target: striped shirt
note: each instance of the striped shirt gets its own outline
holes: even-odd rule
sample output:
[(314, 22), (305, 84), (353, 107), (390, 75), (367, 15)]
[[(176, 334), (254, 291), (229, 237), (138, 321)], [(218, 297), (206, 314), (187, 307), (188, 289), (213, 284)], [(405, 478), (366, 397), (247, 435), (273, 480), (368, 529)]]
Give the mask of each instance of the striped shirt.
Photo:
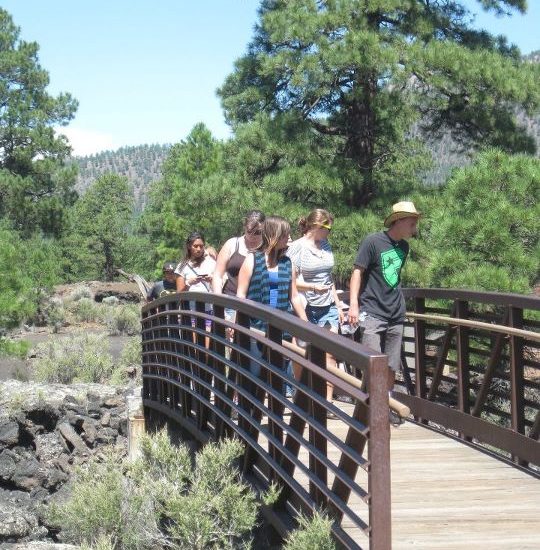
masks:
[[(266, 305), (270, 305), (270, 292), (269, 273), (266, 264), (265, 254), (261, 252), (254, 252), (254, 266), (248, 290), (247, 298)], [(289, 292), (292, 275), (291, 261), (287, 256), (283, 256), (278, 261), (277, 301), (276, 308), (287, 312), (289, 308)], [(265, 323), (259, 320), (251, 319), (251, 326), (265, 330)]]
[(291, 260), (296, 270), (297, 274), (302, 276), (305, 283), (309, 284), (329, 286), (329, 290), (325, 292), (321, 293), (306, 291), (305, 294), (308, 304), (314, 307), (328, 306), (334, 302), (334, 298), (331, 289), (333, 283), (332, 274), (334, 263), (334, 256), (330, 245), (327, 240), (320, 241), (320, 249), (311, 246), (306, 239), (303, 237), (293, 242), (289, 247), (287, 253)]

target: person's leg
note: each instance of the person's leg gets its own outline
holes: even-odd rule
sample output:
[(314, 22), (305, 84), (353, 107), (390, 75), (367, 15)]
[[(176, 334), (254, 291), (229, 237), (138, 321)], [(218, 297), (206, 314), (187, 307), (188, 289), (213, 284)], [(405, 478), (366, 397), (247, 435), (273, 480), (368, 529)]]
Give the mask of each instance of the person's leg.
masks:
[[(382, 341), (386, 328), (386, 323), (374, 317), (366, 315), (359, 321), (359, 323), (361, 334), (360, 343), (370, 348), (375, 352), (382, 353)], [(362, 387), (366, 386), (366, 379), (362, 374)]]
[(388, 387), (389, 391), (393, 390), (396, 374), (400, 369), (401, 365), (401, 353), (403, 330), (403, 324), (392, 324), (388, 326), (385, 334), (382, 351), (389, 357), (389, 366)]

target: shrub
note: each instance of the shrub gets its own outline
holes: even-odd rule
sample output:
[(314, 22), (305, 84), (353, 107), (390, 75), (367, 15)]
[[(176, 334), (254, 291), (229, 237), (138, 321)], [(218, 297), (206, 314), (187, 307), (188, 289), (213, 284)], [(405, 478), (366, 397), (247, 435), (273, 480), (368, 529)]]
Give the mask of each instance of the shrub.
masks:
[[(117, 367), (114, 372), (111, 378), (111, 383), (114, 385), (123, 385), (132, 380), (137, 384), (142, 384), (141, 368), (142, 360), (142, 349), (140, 336), (137, 336), (130, 338), (122, 350)], [(131, 369), (135, 369), (135, 377), (127, 375)]]
[(85, 297), (81, 297), (79, 300), (75, 301), (71, 304), (70, 309), (77, 321), (82, 322), (94, 322), (100, 319), (100, 309), (98, 305), (90, 298)]
[(189, 449), (185, 445), (173, 446), (164, 431), (151, 436), (143, 436), (141, 444), (141, 458), (130, 465), (123, 465), (118, 459), (118, 455), (110, 454), (100, 463), (96, 458), (85, 468), (77, 470), (72, 482), (72, 492), (64, 503), (50, 506), (49, 513), (51, 521), (62, 528), (63, 536), (71, 542), (107, 549), (140, 550), (150, 548), (193, 549), (250, 547), (250, 532), (255, 525), (258, 506), (254, 493), (238, 480), (239, 474), (235, 464), (243, 450), (240, 442), (231, 440), (205, 446), (198, 454), (194, 466)]
[(103, 383), (109, 380), (114, 370), (113, 360), (109, 351), (109, 345), (105, 334), (78, 333), (67, 337), (54, 340), (39, 345), (37, 349), (37, 357), (33, 366), (34, 375), (37, 380), (50, 383), (90, 382)]
[(299, 517), (299, 528), (290, 534), (285, 543), (284, 550), (310, 550), (314, 549), (321, 550), (335, 550), (336, 546), (331, 534), (331, 529), (332, 521), (323, 514), (316, 511), (311, 519), (304, 516)]
[(110, 335), (134, 335), (140, 333), (140, 310), (138, 306), (132, 305), (127, 305), (125, 306), (107, 307), (104, 314), (104, 320)]
[(28, 352), (30, 345), (27, 341), (23, 340), (13, 340), (6, 338), (0, 336), (0, 357), (4, 355), (9, 356), (14, 356), (19, 357), (23, 359), (27, 357)]
[(79, 543), (108, 549), (107, 542), (113, 543), (111, 548), (140, 550), (156, 548), (155, 539), (160, 537), (155, 514), (150, 505), (152, 500), (146, 497), (143, 486), (124, 475), (124, 466), (117, 453), (109, 452), (101, 463), (96, 459), (83, 467), (77, 469), (71, 483), (71, 494), (64, 504), (50, 506), (48, 515), (51, 522), (61, 527), (67, 539)]
[(46, 302), (43, 308), (43, 313), (45, 321), (48, 325), (53, 327), (54, 332), (58, 332), (59, 329), (64, 325), (65, 319), (66, 314), (63, 303), (61, 299), (57, 297), (50, 297)]
[(71, 293), (69, 297), (70, 302), (71, 301), (78, 301), (82, 299), (83, 298), (89, 299), (93, 299), (93, 296), (91, 291), (89, 287), (83, 286), (74, 289)]

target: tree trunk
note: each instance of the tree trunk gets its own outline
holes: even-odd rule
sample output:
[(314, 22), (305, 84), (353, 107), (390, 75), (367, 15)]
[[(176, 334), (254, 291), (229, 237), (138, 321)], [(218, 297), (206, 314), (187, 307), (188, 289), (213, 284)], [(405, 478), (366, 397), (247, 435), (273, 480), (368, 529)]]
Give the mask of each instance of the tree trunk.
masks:
[(114, 265), (112, 247), (111, 243), (107, 241), (103, 243), (103, 247), (105, 259), (104, 268), (104, 277), (106, 281), (112, 281), (114, 277)]
[(350, 206), (361, 207), (366, 205), (374, 198), (375, 192), (373, 177), (374, 163), (374, 148), (376, 136), (375, 129), (375, 115), (373, 107), (373, 102), (376, 92), (376, 80), (373, 74), (365, 75), (359, 75), (351, 100), (346, 108), (346, 121), (348, 137), (345, 148), (345, 155), (354, 162), (362, 176), (362, 181), (353, 191), (350, 201)]

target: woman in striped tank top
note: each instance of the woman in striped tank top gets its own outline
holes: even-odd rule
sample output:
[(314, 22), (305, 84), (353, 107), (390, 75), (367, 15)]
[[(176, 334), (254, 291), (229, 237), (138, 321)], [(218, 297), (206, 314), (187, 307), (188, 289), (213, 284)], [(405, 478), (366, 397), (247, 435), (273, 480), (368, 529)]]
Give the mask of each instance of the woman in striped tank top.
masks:
[[(238, 280), (237, 297), (250, 299), (284, 311), (288, 311), (290, 302), (297, 316), (306, 321), (308, 320), (296, 287), (296, 274), (292, 268), (290, 259), (285, 255), (290, 234), (290, 225), (283, 217), (271, 216), (266, 218), (263, 226), (261, 247), (258, 251), (248, 254), (240, 270)], [(252, 326), (263, 330), (266, 326), (259, 320), (252, 320)], [(259, 366), (255, 364), (249, 369), (255, 374), (259, 375)]]
[[(333, 224), (333, 216), (325, 209), (315, 209), (305, 218), (301, 218), (298, 225), (303, 236), (295, 241), (290, 245), (287, 253), (291, 260), (297, 274), (302, 276), (298, 283), (298, 290), (305, 293), (307, 302), (305, 311), (308, 321), (321, 327), (326, 327), (336, 334), (344, 316), (332, 276), (334, 265), (334, 257), (332, 249), (327, 240)], [(332, 400), (333, 389), (332, 385), (327, 384), (327, 400)], [(335, 358), (327, 353), (327, 365), (336, 366)], [(295, 372), (295, 377), (299, 379), (301, 372)]]

